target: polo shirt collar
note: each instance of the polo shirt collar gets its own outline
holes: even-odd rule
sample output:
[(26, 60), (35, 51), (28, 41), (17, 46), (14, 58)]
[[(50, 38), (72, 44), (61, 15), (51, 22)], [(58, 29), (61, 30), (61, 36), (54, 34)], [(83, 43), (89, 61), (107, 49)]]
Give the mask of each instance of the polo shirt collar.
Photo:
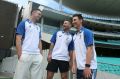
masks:
[(32, 23), (36, 25), (37, 25), (37, 23), (33, 23), (30, 19), (28, 19), (26, 20), (30, 23)]
[(81, 33), (83, 31), (84, 27), (82, 26), (79, 31)]
[(63, 30), (62, 29), (62, 33), (69, 34), (71, 33), (69, 32), (70, 31), (66, 32)]
[(25, 21), (29, 21), (27, 22), (32, 23), (32, 21), (28, 19)]
[(81, 33), (84, 29), (83, 25), (78, 32), (77, 30), (76, 33), (76, 34), (79, 33)]

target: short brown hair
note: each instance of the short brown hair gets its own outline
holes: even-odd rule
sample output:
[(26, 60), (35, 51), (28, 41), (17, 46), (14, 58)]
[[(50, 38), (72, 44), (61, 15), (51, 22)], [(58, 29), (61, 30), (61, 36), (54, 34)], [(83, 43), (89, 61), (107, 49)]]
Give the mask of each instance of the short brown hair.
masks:
[(31, 13), (32, 15), (32, 12), (37, 11), (43, 12), (41, 10), (37, 8), (38, 9), (32, 9)]
[(71, 22), (69, 23), (72, 24), (72, 20), (70, 19), (64, 19), (63, 23), (65, 21)]
[(79, 19), (83, 19), (82, 14), (75, 14), (71, 17), (78, 17)]

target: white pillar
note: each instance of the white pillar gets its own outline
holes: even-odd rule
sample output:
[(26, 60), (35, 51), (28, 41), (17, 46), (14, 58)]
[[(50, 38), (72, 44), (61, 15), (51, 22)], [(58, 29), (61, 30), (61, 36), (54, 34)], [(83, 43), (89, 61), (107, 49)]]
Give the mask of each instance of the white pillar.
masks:
[(62, 0), (59, 0), (59, 7), (60, 11), (63, 11), (62, 4)]
[(63, 30), (63, 24), (60, 20), (60, 30)]
[(41, 32), (43, 32), (44, 21), (44, 17), (42, 17), (41, 20)]
[[(61, 12), (63, 12), (62, 1), (63, 0), (59, 0), (59, 8)], [(60, 30), (63, 30), (62, 22), (60, 22)]]

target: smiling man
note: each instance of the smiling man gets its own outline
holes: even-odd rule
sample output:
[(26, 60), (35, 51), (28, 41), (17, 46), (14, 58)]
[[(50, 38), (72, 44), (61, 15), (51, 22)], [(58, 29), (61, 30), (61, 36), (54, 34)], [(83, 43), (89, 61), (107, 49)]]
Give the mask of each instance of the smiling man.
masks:
[(57, 31), (59, 32), (54, 33), (51, 39), (51, 44), (48, 56), (48, 60), (47, 73), (47, 79), (52, 79), (54, 75), (54, 72), (55, 74), (58, 70), (59, 68), (61, 75), (61, 79), (68, 79), (67, 76), (68, 73), (67, 73), (69, 70), (69, 62), (71, 61), (73, 48), (73, 43), (72, 36), (69, 31), (71, 27), (71, 22), (69, 20), (65, 20), (63, 24), (63, 30), (61, 31)]
[(94, 37), (93, 33), (89, 30), (83, 27), (85, 26), (82, 25), (83, 21), (83, 18), (81, 14), (74, 14), (72, 20), (73, 20), (72, 22), (77, 31), (74, 36), (73, 39), (74, 43), (74, 47), (73, 60), (73, 65), (72, 69), (73, 73), (76, 73), (77, 75), (77, 79), (96, 79), (97, 65), (96, 57), (96, 53), (94, 43)]
[(18, 63), (16, 69), (15, 74), (13, 79), (40, 79), (40, 71), (42, 59), (43, 58), (42, 53), (42, 49), (41, 36), (40, 27), (35, 23), (40, 19), (41, 15), (41, 11), (39, 9), (35, 9), (31, 11), (31, 17), (28, 19), (21, 22), (20, 23), (17, 28), (16, 33), (16, 45), (18, 57)]

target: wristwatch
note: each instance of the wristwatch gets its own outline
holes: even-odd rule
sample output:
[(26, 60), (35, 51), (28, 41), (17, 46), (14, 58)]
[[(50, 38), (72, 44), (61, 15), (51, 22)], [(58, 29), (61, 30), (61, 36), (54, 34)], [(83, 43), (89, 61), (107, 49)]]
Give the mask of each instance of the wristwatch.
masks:
[(90, 64), (85, 64), (85, 67), (90, 67)]

